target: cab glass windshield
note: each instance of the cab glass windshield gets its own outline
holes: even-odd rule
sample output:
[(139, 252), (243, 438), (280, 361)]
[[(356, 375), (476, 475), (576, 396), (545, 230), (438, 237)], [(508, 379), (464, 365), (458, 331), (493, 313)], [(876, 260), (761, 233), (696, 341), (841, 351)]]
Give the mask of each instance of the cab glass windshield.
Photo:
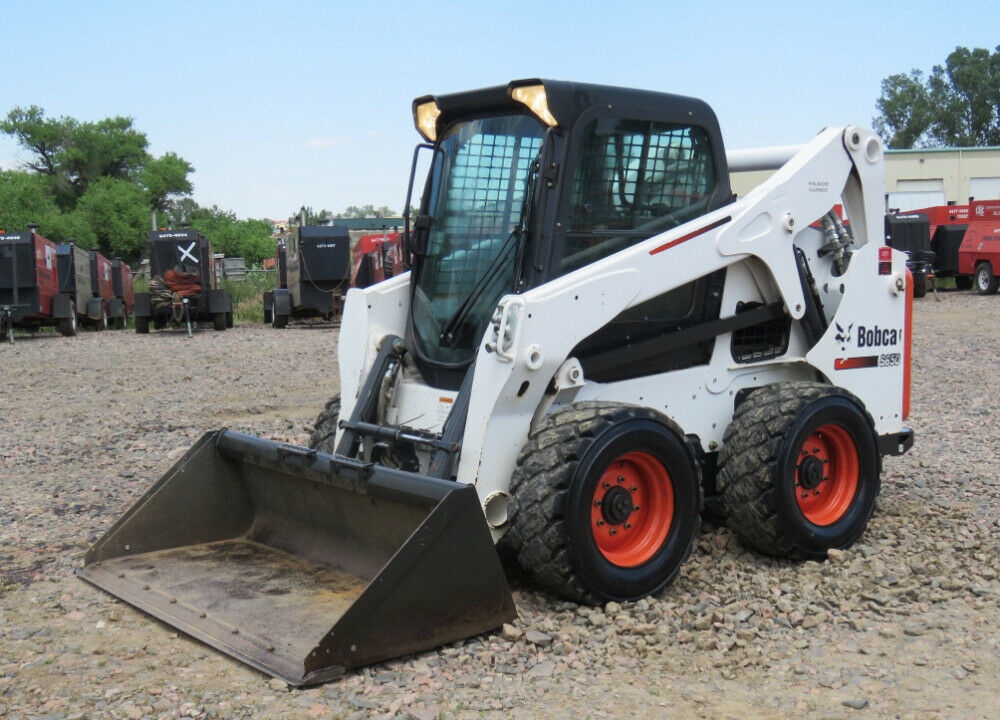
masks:
[(424, 256), (416, 269), (412, 307), (413, 329), (420, 353), (432, 363), (459, 364), (471, 360), (499, 298), (512, 290), (516, 244), (513, 233), (521, 218), (529, 185), (530, 168), (540, 149), (544, 128), (537, 120), (524, 114), (468, 120), (451, 126), (436, 148), (431, 174), (427, 213), (432, 217)]

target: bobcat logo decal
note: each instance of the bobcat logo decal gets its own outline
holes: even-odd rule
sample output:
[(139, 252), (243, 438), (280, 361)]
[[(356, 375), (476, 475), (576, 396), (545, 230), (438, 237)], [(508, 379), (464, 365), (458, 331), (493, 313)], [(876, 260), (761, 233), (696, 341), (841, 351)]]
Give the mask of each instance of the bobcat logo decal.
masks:
[(834, 323), (838, 333), (834, 336), (838, 343), (847, 343), (851, 338), (851, 334), (853, 327), (853, 323), (847, 325), (846, 329), (836, 322)]

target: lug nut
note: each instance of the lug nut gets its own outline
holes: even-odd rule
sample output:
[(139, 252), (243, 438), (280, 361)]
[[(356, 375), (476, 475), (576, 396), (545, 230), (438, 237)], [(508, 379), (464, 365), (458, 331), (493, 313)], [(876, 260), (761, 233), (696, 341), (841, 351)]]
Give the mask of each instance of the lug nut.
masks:
[(616, 529), (612, 527), (609, 532), (610, 532), (611, 537), (612, 536), (616, 535)]
[(597, 526), (601, 526), (605, 525), (605, 521), (602, 519), (597, 520)]
[(624, 527), (627, 530), (631, 529), (632, 527), (631, 523), (625, 523)]
[(625, 480), (624, 476), (618, 476), (617, 480), (619, 483), (623, 483)]

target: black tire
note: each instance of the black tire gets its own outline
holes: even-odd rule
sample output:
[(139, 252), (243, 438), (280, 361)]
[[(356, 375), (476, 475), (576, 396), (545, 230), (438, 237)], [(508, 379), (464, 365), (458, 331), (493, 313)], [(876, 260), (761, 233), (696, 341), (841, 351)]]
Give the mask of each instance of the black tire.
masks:
[(234, 326), (234, 312), (230, 311), (226, 313), (226, 328), (231, 330)]
[(725, 434), (719, 457), (718, 485), (723, 494), (728, 513), (727, 524), (745, 543), (765, 554), (786, 557), (825, 558), (828, 549), (850, 547), (863, 533), (874, 510), (880, 486), (881, 459), (872, 420), (855, 397), (843, 389), (819, 383), (791, 382), (765, 386), (751, 393), (738, 408)]
[(263, 320), (265, 324), (271, 324), (273, 321), (273, 311), (269, 308), (265, 307), (263, 314)]
[(149, 334), (149, 316), (135, 316), (135, 329), (137, 334)]
[(102, 311), (100, 320), (98, 321), (96, 329), (99, 331), (104, 331), (109, 329), (109, 321), (106, 308), (102, 307)]
[(604, 402), (582, 402), (554, 411), (533, 431), (519, 457), (512, 481), (512, 522), (503, 543), (530, 581), (543, 589), (574, 601), (591, 603), (608, 600), (634, 600), (656, 592), (675, 578), (700, 528), (702, 494), (700, 470), (677, 425), (648, 408)]
[(213, 313), (213, 327), (215, 331), (225, 331), (227, 327), (226, 316), (225, 312)]
[(913, 274), (913, 294), (914, 298), (922, 298), (926, 296), (928, 289), (928, 284), (926, 276), (923, 274)]
[(1000, 277), (994, 274), (992, 264), (987, 261), (978, 264), (975, 269), (974, 278), (974, 283), (977, 293), (981, 295), (989, 295), (996, 294), (1000, 288)]
[(973, 279), (971, 276), (963, 275), (958, 275), (954, 277), (956, 289), (959, 290), (970, 290), (973, 285)]
[(277, 329), (282, 329), (286, 327), (289, 319), (288, 315), (275, 314), (273, 315), (272, 326)]
[(76, 307), (74, 301), (70, 301), (69, 310), (69, 317), (59, 319), (58, 324), (58, 330), (60, 334), (66, 337), (71, 337), (77, 335), (77, 324)]
[(340, 412), (341, 398), (338, 393), (330, 399), (318, 416), (314, 424), (314, 428), (310, 435), (308, 447), (331, 454), (335, 453), (335, 438)]

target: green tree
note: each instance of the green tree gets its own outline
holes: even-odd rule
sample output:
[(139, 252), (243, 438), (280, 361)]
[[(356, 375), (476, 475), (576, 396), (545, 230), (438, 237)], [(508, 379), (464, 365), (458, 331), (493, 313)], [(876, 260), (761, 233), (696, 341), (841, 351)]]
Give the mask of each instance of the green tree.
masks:
[(49, 177), (56, 202), (64, 209), (72, 209), (91, 184), (103, 177), (132, 180), (150, 159), (146, 150), (148, 143), (145, 135), (134, 128), (132, 119), (124, 117), (106, 118), (96, 122), (80, 122), (70, 117), (46, 118), (42, 109), (35, 105), (26, 109), (16, 108), (10, 111), (4, 121), (0, 122), (0, 131), (13, 136), (21, 146), (35, 155), (25, 163), (25, 168)]
[(9, 231), (19, 231), (24, 229), (28, 223), (34, 222), (39, 224), (41, 233), (45, 234), (52, 218), (60, 212), (50, 194), (47, 180), (42, 176), (26, 172), (12, 171), (0, 171), (0, 227)]
[(86, 218), (77, 212), (66, 213), (60, 210), (50, 195), (47, 177), (36, 174), (16, 171), (0, 172), (0, 229), (11, 231), (21, 231), (30, 223), (37, 223), (41, 234), (55, 242), (66, 242), (72, 240), (82, 247), (93, 247), (98, 241)]
[(188, 176), (194, 169), (189, 163), (174, 153), (169, 152), (161, 157), (148, 159), (140, 171), (139, 180), (146, 193), (146, 201), (153, 212), (160, 213), (168, 213), (172, 201), (190, 194), (193, 188)]
[(882, 94), (875, 104), (879, 114), (874, 119), (874, 129), (890, 148), (911, 148), (924, 145), (928, 142), (927, 133), (931, 123), (932, 110), (928, 91), (925, 85), (922, 72), (914, 69), (909, 75), (901, 74), (892, 75), (884, 79), (881, 84)]
[(299, 226), (304, 214), (305, 225), (317, 225), (335, 216), (331, 211), (324, 209), (315, 212), (312, 207), (302, 205), (300, 210), (289, 216), (288, 221), (288, 227)]
[(360, 219), (367, 218), (383, 218), (396, 216), (396, 212), (387, 206), (377, 208), (372, 204), (367, 204), (363, 206), (349, 206), (343, 211), (334, 216), (337, 218), (356, 218)]
[(1000, 45), (992, 52), (982, 48), (971, 49), (959, 47), (949, 54), (944, 65), (935, 65), (926, 80), (920, 70), (913, 70), (908, 74), (891, 75), (882, 81), (882, 93), (876, 103), (878, 113), (874, 119), (875, 129), (889, 147), (900, 149), (919, 147), (965, 147), (981, 145), (1000, 145)]
[(172, 227), (177, 228), (187, 221), (191, 214), (199, 208), (199, 204), (192, 198), (188, 196), (171, 198), (167, 201), (165, 210), (166, 218), (160, 217), (158, 223), (160, 227)]
[(260, 264), (265, 258), (274, 256), (276, 243), (273, 237), (270, 221), (261, 219), (238, 220), (234, 213), (213, 206), (209, 208), (198, 208), (189, 213), (187, 221), (211, 242), (214, 252), (220, 252), (232, 257), (244, 257), (248, 265)]
[(143, 190), (136, 184), (126, 180), (109, 177), (102, 177), (93, 182), (86, 192), (79, 200), (73, 214), (83, 219), (92, 230), (101, 251), (108, 257), (118, 256), (131, 260), (138, 258), (144, 246), (149, 220)]

